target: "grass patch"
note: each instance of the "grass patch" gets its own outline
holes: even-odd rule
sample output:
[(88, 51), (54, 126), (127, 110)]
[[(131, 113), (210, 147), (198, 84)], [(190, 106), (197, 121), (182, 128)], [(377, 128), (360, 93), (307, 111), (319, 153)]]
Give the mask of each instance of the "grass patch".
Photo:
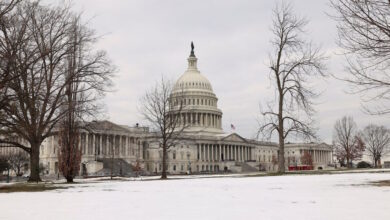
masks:
[(377, 186), (390, 186), (390, 180), (383, 180), (381, 181), (377, 181), (371, 182), (372, 185)]
[(60, 189), (65, 189), (69, 187), (58, 186), (52, 185), (54, 184), (42, 183), (35, 184), (31, 183), (15, 183), (17, 184), (13, 184), (0, 186), (0, 193), (4, 193), (23, 192), (40, 192), (53, 190)]

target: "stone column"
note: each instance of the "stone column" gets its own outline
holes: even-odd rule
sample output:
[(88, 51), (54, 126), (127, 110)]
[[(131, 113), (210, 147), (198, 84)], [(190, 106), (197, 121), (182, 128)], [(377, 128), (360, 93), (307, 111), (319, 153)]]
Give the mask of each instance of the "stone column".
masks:
[(205, 153), (206, 157), (205, 161), (209, 161), (209, 152), (208, 147), (209, 149), (208, 144), (205, 144), (205, 148), (206, 150), (205, 151), (206, 155)]
[(206, 146), (207, 145), (203, 144), (202, 145), (203, 153), (202, 151), (203, 157), (203, 161), (206, 161)]
[(213, 145), (211, 144), (209, 144), (210, 159), (211, 163), (213, 160), (213, 155), (214, 157), (213, 150)]
[(203, 144), (199, 144), (200, 146), (200, 160), (203, 161), (204, 160), (203, 153)]
[(240, 160), (242, 163), (243, 159), (243, 146), (240, 146)]
[(124, 146), (123, 135), (120, 135), (119, 138), (119, 154), (122, 158), (123, 157), (125, 152), (124, 151)]
[(96, 137), (98, 137), (99, 144), (98, 145), (98, 153), (97, 151), (98, 155), (101, 155), (102, 153), (102, 135), (100, 134)]
[(209, 160), (211, 163), (212, 160), (212, 145), (210, 144), (208, 144)]
[(210, 145), (212, 146), (212, 160), (214, 163), (215, 160), (215, 155), (216, 157), (215, 153), (216, 155), (215, 146), (214, 144)]
[(220, 162), (221, 161), (222, 161), (221, 155), (222, 153), (221, 149), (221, 145), (219, 144), (218, 143), (219, 153), (219, 157), (218, 157)]
[(320, 150), (317, 150), (317, 156), (316, 154), (318, 162), (319, 162), (320, 164), (321, 160)]
[(322, 153), (320, 149), (318, 152), (319, 160), (319, 162), (322, 163)]
[(213, 162), (213, 158), (214, 154), (213, 149), (213, 144), (211, 144), (209, 145), (210, 149), (210, 161)]
[(321, 159), (321, 150), (318, 150), (317, 152), (318, 162), (321, 163), (322, 162)]
[(230, 154), (229, 145), (225, 145), (226, 151), (226, 159), (229, 160), (230, 160)]
[(318, 158), (319, 163), (321, 163), (322, 162), (321, 157), (321, 150), (319, 150), (317, 151), (318, 155), (317, 154)]
[(96, 148), (95, 150), (96, 146), (95, 139), (95, 134), (92, 134), (92, 153), (96, 158)]
[(236, 159), (236, 156), (235, 145), (232, 145), (232, 158), (235, 162)]
[(245, 162), (245, 146), (242, 146), (242, 161)]
[(206, 144), (203, 144), (203, 160), (206, 161), (207, 161), (207, 153)]
[(110, 140), (110, 135), (106, 135), (106, 155), (108, 155), (109, 157), (111, 150), (110, 142), (109, 138)]
[(85, 136), (85, 150), (84, 154), (89, 155), (88, 148), (88, 134), (86, 131)]
[(247, 153), (246, 155), (247, 151), (246, 153), (247, 149), (247, 148), (248, 147), (244, 146), (244, 161), (246, 161), (247, 157)]
[(55, 153), (54, 144), (54, 136), (53, 136), (50, 138), (51, 142), (51, 148), (50, 146), (51, 149), (47, 151), (49, 152), (51, 152), (47, 154), (50, 155), (51, 153), (54, 154)]
[(225, 151), (225, 160), (229, 160), (230, 159), (229, 156), (230, 156), (229, 153), (229, 146), (228, 145), (224, 145)]

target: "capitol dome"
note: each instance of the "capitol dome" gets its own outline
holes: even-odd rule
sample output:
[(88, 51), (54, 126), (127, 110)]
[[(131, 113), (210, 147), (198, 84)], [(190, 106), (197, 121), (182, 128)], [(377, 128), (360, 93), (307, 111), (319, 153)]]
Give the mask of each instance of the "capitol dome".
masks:
[(218, 99), (214, 93), (211, 84), (207, 78), (201, 74), (197, 67), (197, 59), (194, 53), (194, 49), (193, 44), (191, 44), (192, 48), (191, 53), (188, 59), (188, 68), (179, 78), (176, 82), (171, 93), (171, 98), (173, 105), (173, 112), (181, 109), (180, 115), (175, 115), (180, 118), (181, 125), (185, 127), (185, 131), (197, 132), (223, 133), (222, 128), (222, 111), (218, 109), (217, 104)]

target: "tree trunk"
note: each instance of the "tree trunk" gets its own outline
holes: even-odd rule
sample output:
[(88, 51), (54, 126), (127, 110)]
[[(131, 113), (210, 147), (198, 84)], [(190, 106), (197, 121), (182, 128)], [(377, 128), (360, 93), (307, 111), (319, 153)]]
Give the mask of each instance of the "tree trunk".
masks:
[(30, 176), (28, 182), (40, 182), (41, 180), (39, 172), (40, 171), (39, 164), (39, 158), (40, 148), (41, 142), (36, 142), (32, 144), (31, 143), (30, 161)]
[(73, 183), (73, 177), (67, 177), (67, 179), (66, 177), (67, 183)]
[(279, 155), (278, 172), (281, 173), (285, 173), (285, 168), (284, 151), (284, 141), (283, 137), (280, 136), (279, 139)]
[(279, 163), (278, 172), (281, 173), (285, 173), (285, 169), (284, 150), (284, 135), (283, 108), (283, 94), (281, 90), (279, 90), (279, 108), (278, 121), (278, 125), (279, 133), (278, 131), (279, 137), (279, 159), (278, 157)]
[(348, 156), (347, 159), (347, 168), (351, 168), (350, 158)]
[(379, 165), (380, 158), (375, 158), (374, 161), (374, 166), (376, 169)]
[(161, 179), (167, 179), (167, 171), (166, 173), (167, 167), (167, 152), (165, 144), (163, 146), (163, 155), (162, 168), (162, 172)]

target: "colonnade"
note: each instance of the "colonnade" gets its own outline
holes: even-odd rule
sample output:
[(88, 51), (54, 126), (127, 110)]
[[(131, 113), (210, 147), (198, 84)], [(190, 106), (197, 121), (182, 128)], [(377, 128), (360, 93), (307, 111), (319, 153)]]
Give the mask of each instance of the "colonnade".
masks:
[(107, 134), (81, 133), (80, 136), (79, 146), (81, 149), (83, 155), (109, 156), (129, 156), (143, 157), (141, 147), (141, 143), (139, 138), (127, 136), (128, 135)]
[(201, 126), (210, 127), (221, 128), (222, 126), (222, 116), (217, 114), (209, 113), (196, 113), (191, 112), (187, 113), (180, 113), (180, 118), (179, 120), (181, 125), (190, 125)]
[(303, 150), (302, 154), (302, 156), (305, 151), (309, 152), (312, 156), (314, 164), (315, 163), (328, 163), (332, 161), (331, 155), (331, 151), (325, 150)]
[[(121, 157), (134, 156), (137, 158), (143, 158), (142, 147), (142, 143), (138, 137), (133, 137), (125, 135), (97, 133), (92, 133), (84, 132), (79, 135), (79, 141), (78, 145), (81, 150), (82, 155), (88, 156), (103, 157), (109, 157), (113, 156)], [(42, 154), (56, 154), (56, 150), (58, 147), (57, 136), (56, 140), (53, 136), (49, 138), (49, 144), (46, 146), (50, 146), (51, 149), (47, 149), (47, 153), (43, 148), (41, 151)]]
[(252, 147), (240, 145), (217, 144), (198, 144), (197, 147), (198, 157), (197, 159), (201, 161), (213, 162), (228, 161), (237, 161), (242, 162), (250, 160), (252, 160)]

